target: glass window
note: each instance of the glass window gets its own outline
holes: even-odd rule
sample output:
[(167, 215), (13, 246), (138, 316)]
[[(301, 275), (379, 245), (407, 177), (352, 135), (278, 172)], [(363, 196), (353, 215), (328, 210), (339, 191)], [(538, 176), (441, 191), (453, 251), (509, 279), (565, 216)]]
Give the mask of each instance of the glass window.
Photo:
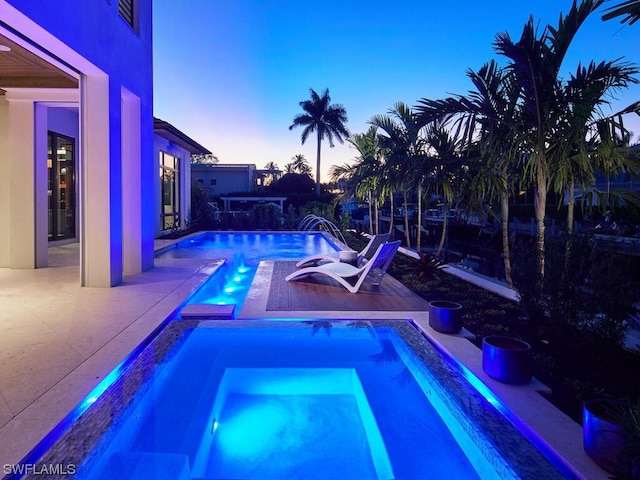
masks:
[(160, 152), (160, 175), (161, 197), (161, 229), (166, 230), (180, 225), (180, 177), (179, 158), (173, 156), (165, 152)]
[(75, 223), (76, 218), (75, 199), (75, 139), (52, 132), (48, 132), (48, 154), (47, 158), (48, 176), (48, 237), (50, 241), (76, 237)]

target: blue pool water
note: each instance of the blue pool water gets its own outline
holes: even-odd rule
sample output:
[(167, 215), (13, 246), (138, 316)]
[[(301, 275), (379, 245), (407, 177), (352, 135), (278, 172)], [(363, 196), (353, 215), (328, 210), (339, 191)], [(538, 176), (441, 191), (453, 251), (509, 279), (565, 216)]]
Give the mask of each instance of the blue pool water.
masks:
[(303, 233), (293, 232), (274, 232), (270, 233), (258, 232), (206, 232), (195, 237), (181, 241), (165, 251), (160, 255), (176, 258), (188, 258), (186, 257), (232, 259), (236, 253), (243, 253), (247, 261), (253, 263), (265, 259), (299, 259), (312, 254), (338, 251), (338, 247), (328, 240), (326, 236), (318, 232)]
[(280, 326), (273, 328), (220, 328), (201, 326), (189, 331), (154, 373), (123, 419), (103, 437), (100, 456), (82, 470), (80, 478), (100, 478), (143, 479), (155, 472), (156, 478), (201, 479), (237, 478), (250, 479), (437, 479), (516, 478), (515, 474), (478, 431), (468, 432), (473, 426), (465, 421), (444, 389), (392, 328), (361, 328), (334, 327), (326, 322), (313, 328)]
[(236, 305), (235, 313), (239, 312), (245, 299), (260, 260), (297, 260), (313, 254), (334, 252), (340, 250), (321, 233), (265, 233), (207, 232), (182, 242), (161, 254), (175, 258), (195, 257), (200, 258), (225, 259), (225, 263), (195, 292), (187, 299), (186, 304), (203, 304)]

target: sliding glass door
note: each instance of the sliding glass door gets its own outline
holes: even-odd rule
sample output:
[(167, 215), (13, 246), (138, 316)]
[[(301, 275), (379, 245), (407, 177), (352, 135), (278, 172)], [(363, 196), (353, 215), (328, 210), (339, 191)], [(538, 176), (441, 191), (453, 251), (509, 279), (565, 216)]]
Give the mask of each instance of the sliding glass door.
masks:
[(72, 238), (76, 237), (76, 212), (75, 175), (75, 144), (74, 139), (51, 132), (48, 132), (48, 208), (49, 216), (48, 237), (50, 241)]

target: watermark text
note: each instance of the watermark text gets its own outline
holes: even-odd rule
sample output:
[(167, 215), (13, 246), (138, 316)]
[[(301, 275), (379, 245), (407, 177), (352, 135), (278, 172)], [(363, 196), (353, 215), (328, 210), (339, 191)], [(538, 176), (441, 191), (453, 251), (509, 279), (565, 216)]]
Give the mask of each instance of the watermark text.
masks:
[(17, 464), (5, 464), (3, 467), (3, 471), (5, 475), (13, 474), (14, 475), (25, 475), (29, 474), (34, 475), (74, 475), (76, 472), (76, 465), (72, 464), (64, 464), (60, 463), (56, 464), (44, 464), (22, 463)]

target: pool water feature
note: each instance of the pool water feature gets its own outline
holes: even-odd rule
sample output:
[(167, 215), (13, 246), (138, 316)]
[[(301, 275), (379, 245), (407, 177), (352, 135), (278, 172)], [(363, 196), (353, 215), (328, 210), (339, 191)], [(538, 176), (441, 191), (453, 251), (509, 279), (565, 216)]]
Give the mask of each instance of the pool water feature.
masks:
[[(104, 397), (95, 400), (86, 414), (103, 411), (111, 423), (79, 462), (79, 478), (120, 478), (124, 479), (153, 478), (203, 479), (222, 478), (398, 479), (539, 478), (563, 478), (558, 471), (499, 414), (490, 403), (464, 382), (407, 321), (370, 324), (364, 321), (334, 322), (245, 322), (173, 321), (169, 325), (183, 331), (178, 336), (168, 328), (159, 337), (172, 339), (167, 355), (158, 355), (166, 347), (149, 345), (157, 366), (143, 379), (138, 365), (129, 366), (119, 385), (107, 388)], [(114, 415), (114, 402), (119, 404), (135, 379), (143, 380), (129, 402)], [(92, 433), (104, 421), (90, 417), (85, 422)], [(87, 435), (77, 430), (68, 436), (86, 445)], [(62, 440), (57, 450), (64, 456), (75, 449)], [(41, 461), (55, 461), (56, 448)], [(423, 351), (419, 357), (414, 350), (417, 345)]]
[(235, 312), (239, 312), (245, 299), (253, 279), (257, 270), (257, 265), (247, 264), (244, 254), (240, 253), (236, 253), (231, 260), (227, 260), (186, 300), (186, 304), (236, 305)]
[(314, 254), (334, 252), (340, 249), (321, 233), (274, 232), (270, 233), (206, 232), (197, 236), (180, 242), (160, 254), (176, 258), (184, 258), (188, 257), (225, 259), (225, 263), (221, 266), (186, 300), (185, 304), (235, 305), (235, 315), (240, 311), (260, 261), (265, 259), (276, 260), (298, 260)]

